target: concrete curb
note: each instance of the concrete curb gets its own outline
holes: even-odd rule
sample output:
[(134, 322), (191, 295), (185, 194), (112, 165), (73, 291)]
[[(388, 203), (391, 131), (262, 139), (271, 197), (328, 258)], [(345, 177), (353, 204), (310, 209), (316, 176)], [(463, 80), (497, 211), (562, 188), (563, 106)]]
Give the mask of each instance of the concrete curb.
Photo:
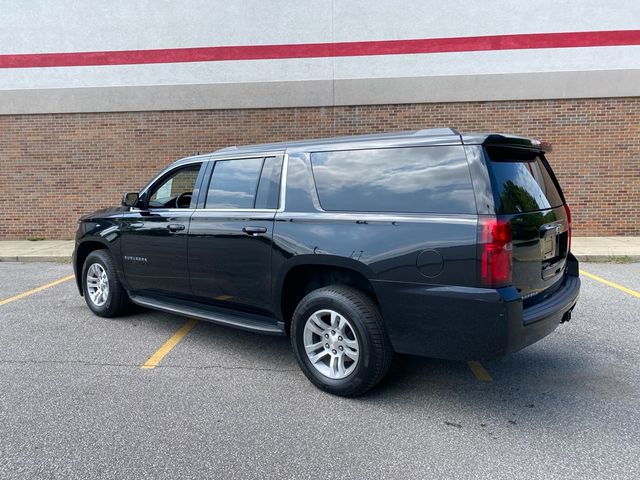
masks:
[(0, 256), (0, 262), (23, 262), (27, 263), (40, 262), (63, 263), (71, 263), (72, 257), (63, 255), (50, 255), (46, 256)]
[(587, 254), (583, 255), (575, 255), (580, 262), (589, 263), (633, 263), (640, 262), (640, 255), (603, 255), (599, 254), (595, 255), (591, 255)]

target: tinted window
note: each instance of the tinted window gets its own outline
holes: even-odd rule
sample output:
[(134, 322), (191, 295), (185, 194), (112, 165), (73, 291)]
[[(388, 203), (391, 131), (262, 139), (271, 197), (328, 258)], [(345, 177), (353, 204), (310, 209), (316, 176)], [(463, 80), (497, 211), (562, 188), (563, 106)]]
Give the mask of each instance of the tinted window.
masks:
[(313, 175), (309, 159), (303, 154), (299, 153), (289, 154), (287, 167), (286, 194), (287, 211), (306, 212), (312, 212), (316, 210), (315, 201), (314, 203), (316, 189), (313, 180)]
[(205, 208), (221, 208), (228, 209), (239, 208), (248, 209), (253, 208), (255, 195), (263, 162), (262, 158), (216, 161), (208, 190)]
[(255, 208), (264, 209), (274, 209), (278, 207), (280, 180), (282, 165), (282, 157), (268, 157), (265, 158), (255, 200)]
[(490, 165), (492, 180), (499, 205), (498, 213), (514, 213), (535, 211), (560, 206), (564, 203), (543, 161), (535, 155), (522, 156), (516, 152), (505, 149), (499, 150), (487, 149), (491, 160)]
[(392, 212), (476, 213), (475, 202), (467, 162), (462, 147), (424, 147), (325, 152), (311, 154), (312, 166), (321, 205), (323, 209), (337, 211)]
[(149, 200), (148, 208), (160, 208), (164, 207), (175, 208), (189, 208), (191, 203), (193, 190), (201, 167), (200, 163), (176, 170), (166, 178), (160, 181), (160, 183), (153, 187)]

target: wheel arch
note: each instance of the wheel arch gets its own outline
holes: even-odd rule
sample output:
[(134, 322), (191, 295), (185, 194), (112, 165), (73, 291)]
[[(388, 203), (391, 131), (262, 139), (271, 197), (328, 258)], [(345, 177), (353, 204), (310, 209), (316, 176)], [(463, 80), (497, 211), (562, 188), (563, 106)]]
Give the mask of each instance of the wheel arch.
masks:
[(99, 240), (92, 238), (81, 242), (76, 249), (73, 261), (74, 263), (74, 270), (76, 274), (76, 284), (81, 296), (83, 296), (82, 279), (82, 271), (85, 260), (91, 252), (98, 250), (106, 250), (111, 253), (109, 246), (105, 243)]
[(370, 280), (375, 277), (374, 273), (367, 265), (355, 260), (338, 256), (314, 254), (296, 256), (289, 261), (278, 276), (273, 300), (275, 309), (284, 323), (287, 334), (289, 333), (292, 314), (300, 300), (311, 291), (329, 285), (347, 285), (357, 288), (365, 293), (378, 303), (373, 286)]

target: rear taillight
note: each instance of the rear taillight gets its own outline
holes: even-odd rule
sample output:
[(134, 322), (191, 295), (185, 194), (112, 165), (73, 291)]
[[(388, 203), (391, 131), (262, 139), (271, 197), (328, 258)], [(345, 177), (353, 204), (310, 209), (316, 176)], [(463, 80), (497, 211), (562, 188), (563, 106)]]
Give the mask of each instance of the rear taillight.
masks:
[(567, 219), (568, 227), (568, 245), (567, 252), (571, 252), (571, 247), (572, 227), (572, 223), (571, 214), (569, 206), (565, 202), (564, 207)]
[(496, 288), (501, 287), (511, 284), (512, 280), (512, 240), (511, 227), (508, 222), (494, 218), (481, 218), (479, 221), (478, 232), (480, 267), (480, 277), (482, 285)]

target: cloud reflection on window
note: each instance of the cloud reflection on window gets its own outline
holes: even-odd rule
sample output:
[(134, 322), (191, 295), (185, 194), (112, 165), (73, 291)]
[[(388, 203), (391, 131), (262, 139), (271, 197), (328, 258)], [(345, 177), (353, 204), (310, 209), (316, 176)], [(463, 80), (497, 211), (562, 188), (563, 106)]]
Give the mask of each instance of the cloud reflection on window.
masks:
[(312, 166), (322, 207), (327, 210), (344, 211), (431, 213), (476, 213), (475, 204), (468, 167), (462, 148), (452, 146), (448, 147), (423, 147), (327, 152), (312, 153)]
[(262, 158), (253, 158), (251, 159), (242, 159), (216, 162), (207, 195), (205, 208), (253, 208), (253, 203), (263, 160)]

